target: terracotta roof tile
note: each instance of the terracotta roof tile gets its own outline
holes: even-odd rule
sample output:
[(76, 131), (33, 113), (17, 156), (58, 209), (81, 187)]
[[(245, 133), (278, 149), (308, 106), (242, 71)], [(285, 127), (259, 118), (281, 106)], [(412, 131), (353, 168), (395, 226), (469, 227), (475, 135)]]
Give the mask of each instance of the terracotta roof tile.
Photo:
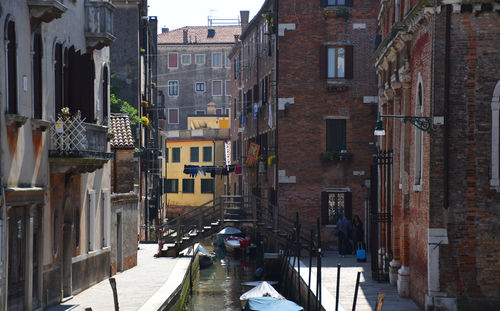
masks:
[[(211, 26), (213, 27), (205, 26), (187, 26), (164, 33), (158, 35), (158, 44), (183, 44), (184, 30), (187, 30), (187, 34), (188, 42), (192, 44), (195, 43), (201, 44), (218, 43), (226, 43), (230, 44), (235, 43), (235, 35), (241, 35), (241, 26)], [(214, 29), (216, 34), (212, 37), (208, 37), (208, 29)]]
[(130, 123), (128, 115), (124, 114), (120, 114), (112, 113), (110, 116), (110, 122), (111, 132), (115, 135), (111, 141), (111, 147), (118, 148), (134, 148), (134, 145)]

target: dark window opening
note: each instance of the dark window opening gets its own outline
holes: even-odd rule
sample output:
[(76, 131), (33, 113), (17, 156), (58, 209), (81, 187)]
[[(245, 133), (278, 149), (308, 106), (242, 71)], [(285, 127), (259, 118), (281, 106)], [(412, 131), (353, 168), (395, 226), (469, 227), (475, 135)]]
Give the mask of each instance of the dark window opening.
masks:
[(7, 47), (7, 68), (8, 100), (8, 105), (7, 112), (11, 114), (18, 114), (17, 99), (17, 51), (16, 53), (17, 46), (15, 28), (15, 24), (13, 21), (9, 21), (7, 27), (7, 38), (8, 42)]
[(179, 161), (180, 163), (180, 148), (172, 148), (172, 162), (178, 163)]
[(211, 162), (212, 160), (212, 147), (203, 147), (203, 162)]
[(42, 119), (42, 39), (40, 33), (35, 33), (33, 40), (33, 88), (33, 105), (34, 103), (33, 115), (34, 119)]
[(194, 179), (183, 179), (183, 183), (182, 190), (183, 193), (194, 193)]
[(167, 179), (165, 185), (165, 193), (178, 193), (178, 179)]
[(347, 219), (351, 220), (352, 214), (352, 192), (322, 192), (322, 221), (323, 225), (334, 225), (345, 215)]
[(199, 162), (199, 148), (197, 147), (191, 147), (190, 150), (190, 161), (193, 162)]
[(55, 114), (54, 116), (57, 120), (57, 115), (63, 107), (63, 50), (61, 44), (56, 44), (55, 48), (55, 52), (54, 59), (55, 59), (54, 70), (55, 86), (54, 84), (55, 92), (55, 102), (54, 100)]
[(214, 179), (201, 179), (201, 193), (214, 193)]
[(109, 96), (108, 92), (109, 86), (108, 67), (104, 65), (103, 72), (103, 82), (102, 86), (103, 88), (102, 93), (102, 97), (103, 117), (103, 123), (106, 124), (108, 123), (108, 106)]

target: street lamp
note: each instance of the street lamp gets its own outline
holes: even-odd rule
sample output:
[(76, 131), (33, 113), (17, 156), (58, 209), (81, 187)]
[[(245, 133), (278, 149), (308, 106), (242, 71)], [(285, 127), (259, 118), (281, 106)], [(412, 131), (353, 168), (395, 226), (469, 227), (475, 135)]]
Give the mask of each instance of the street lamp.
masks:
[(411, 124), (415, 126), (419, 129), (426, 132), (430, 133), (432, 129), (432, 117), (426, 117), (422, 116), (422, 117), (413, 116), (391, 115), (379, 115), (374, 133), (375, 136), (384, 136), (385, 132), (381, 118), (396, 118), (403, 119), (404, 123), (410, 122)]

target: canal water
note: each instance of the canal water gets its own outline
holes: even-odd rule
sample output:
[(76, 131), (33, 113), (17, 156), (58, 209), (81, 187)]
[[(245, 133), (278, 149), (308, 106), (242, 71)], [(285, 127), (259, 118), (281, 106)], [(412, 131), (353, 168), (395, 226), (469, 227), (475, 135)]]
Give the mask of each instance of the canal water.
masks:
[[(194, 287), (186, 310), (193, 311), (212, 311), (217, 310), (232, 311), (242, 311), (242, 306), (239, 298), (246, 289), (242, 288), (241, 283), (253, 280), (255, 269), (255, 261), (247, 257), (240, 254), (227, 253), (225, 249), (215, 248), (217, 258), (212, 266), (199, 270), (199, 274)], [(202, 246), (210, 252), (214, 250), (211, 244), (202, 242)]]

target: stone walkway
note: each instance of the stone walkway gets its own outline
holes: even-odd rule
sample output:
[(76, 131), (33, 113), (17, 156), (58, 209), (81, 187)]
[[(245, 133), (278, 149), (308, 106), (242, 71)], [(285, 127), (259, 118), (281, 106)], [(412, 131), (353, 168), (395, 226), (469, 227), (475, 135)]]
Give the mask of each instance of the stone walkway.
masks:
[[(370, 259), (368, 255), (368, 261), (364, 263), (357, 262), (355, 255), (347, 255), (341, 258), (336, 251), (327, 251), (322, 260), (322, 304), (326, 311), (335, 310), (335, 301), (337, 278), (337, 264), (341, 263), (339, 311), (348, 311), (352, 310), (353, 301), (356, 281), (358, 271), (361, 271), (360, 284), (356, 307), (356, 311), (374, 311), (378, 292), (385, 294), (382, 311), (422, 311), (411, 299), (401, 298), (397, 293), (397, 289), (386, 282), (380, 283), (372, 280), (371, 274)], [(301, 266), (300, 270), (302, 279), (307, 283), (309, 270), (307, 267), (309, 261), (308, 257), (301, 259)], [(311, 283), (315, 292), (316, 285), (316, 257), (313, 262)]]
[[(150, 306), (150, 310), (154, 310), (154, 306), (163, 302), (170, 296), (172, 290), (176, 288), (183, 279), (185, 272), (189, 265), (190, 261), (189, 257), (181, 258), (154, 258), (153, 255), (157, 250), (157, 244), (141, 244), (138, 253), (138, 265), (131, 269), (125, 271), (114, 276), (117, 285), (118, 299), (120, 311), (135, 311), (146, 305)], [(82, 292), (75, 296), (70, 300), (60, 305), (46, 309), (49, 311), (60, 311), (65, 310), (82, 311), (91, 306), (92, 311), (109, 311), (114, 310), (114, 304), (112, 291), (108, 280), (106, 279)]]

